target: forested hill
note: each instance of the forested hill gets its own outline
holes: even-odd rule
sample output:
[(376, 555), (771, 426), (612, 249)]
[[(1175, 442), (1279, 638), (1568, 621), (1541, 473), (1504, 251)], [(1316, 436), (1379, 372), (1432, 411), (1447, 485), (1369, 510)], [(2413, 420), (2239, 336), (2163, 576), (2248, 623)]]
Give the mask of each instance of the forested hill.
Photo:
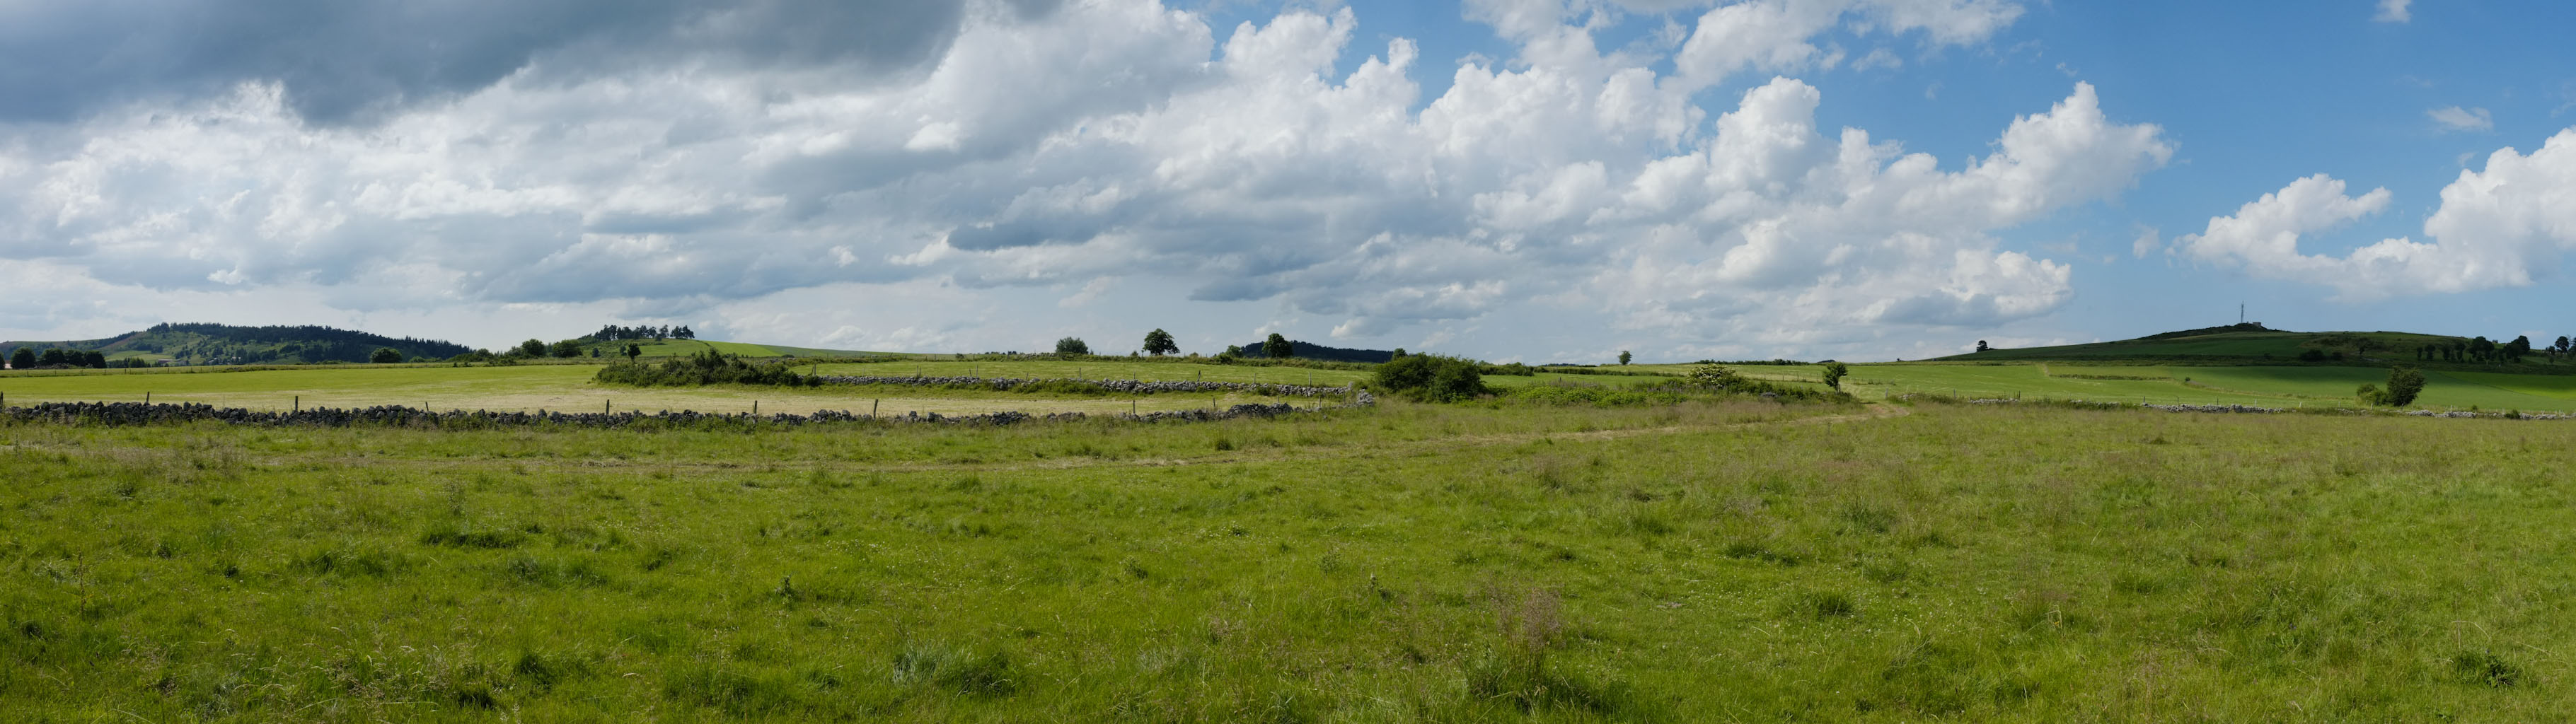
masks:
[(0, 355), (10, 354), (19, 347), (103, 352), (109, 359), (175, 359), (191, 364), (304, 364), (330, 362), (366, 362), (377, 348), (394, 348), (406, 358), (443, 359), (471, 351), (469, 347), (441, 340), (400, 338), (314, 325), (249, 327), (207, 323), (164, 323), (139, 332), (98, 340), (0, 342)]
[[(1392, 359), (1392, 351), (1342, 348), (1314, 344), (1302, 341), (1291, 341), (1294, 357), (1300, 359), (1365, 363), (1382, 363)], [(1262, 342), (1256, 341), (1241, 347), (1245, 356), (1262, 357)]]

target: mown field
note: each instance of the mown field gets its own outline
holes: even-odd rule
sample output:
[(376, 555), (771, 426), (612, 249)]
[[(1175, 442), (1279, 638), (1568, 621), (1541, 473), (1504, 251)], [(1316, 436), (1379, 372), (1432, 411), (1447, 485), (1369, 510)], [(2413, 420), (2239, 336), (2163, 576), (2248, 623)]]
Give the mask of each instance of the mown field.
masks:
[(1574, 722), (2553, 721), (2569, 707), (2576, 601), (2576, 487), (2562, 423), (2381, 417), (2188, 415), (1983, 406), (1814, 406), (1708, 401), (1636, 408), (1410, 405), (1190, 426), (1095, 422), (988, 428), (868, 425), (691, 431), (99, 428), (1, 423), (0, 704), (10, 721), (965, 721)]

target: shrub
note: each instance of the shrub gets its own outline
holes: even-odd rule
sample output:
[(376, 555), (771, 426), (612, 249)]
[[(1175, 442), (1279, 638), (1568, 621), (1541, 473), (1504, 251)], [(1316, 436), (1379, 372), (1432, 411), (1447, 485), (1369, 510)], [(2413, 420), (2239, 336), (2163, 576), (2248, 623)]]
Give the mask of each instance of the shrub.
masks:
[(1421, 401), (1444, 402), (1473, 398), (1489, 393), (1481, 378), (1480, 365), (1475, 361), (1430, 354), (1413, 354), (1378, 365), (1373, 377), (1372, 385), (1390, 393), (1399, 394)]
[(752, 364), (733, 356), (719, 354), (711, 350), (689, 356), (674, 358), (658, 363), (621, 362), (604, 366), (594, 377), (598, 382), (642, 386), (682, 386), (724, 384), (811, 386), (819, 383), (818, 378), (797, 374), (781, 363)]
[(1848, 373), (1848, 366), (1843, 363), (1837, 361), (1824, 364), (1823, 381), (1831, 389), (1840, 390), (1840, 382)]
[(372, 363), (382, 364), (397, 363), (402, 361), (403, 357), (400, 351), (389, 347), (381, 347), (372, 352), (368, 360)]
[(1062, 355), (1087, 355), (1091, 353), (1085, 341), (1077, 337), (1068, 336), (1060, 339), (1055, 346), (1055, 353)]
[(2399, 367), (2391, 369), (2385, 393), (2385, 404), (2395, 406), (2403, 406), (2412, 404), (2426, 384), (2425, 376), (2415, 368)]

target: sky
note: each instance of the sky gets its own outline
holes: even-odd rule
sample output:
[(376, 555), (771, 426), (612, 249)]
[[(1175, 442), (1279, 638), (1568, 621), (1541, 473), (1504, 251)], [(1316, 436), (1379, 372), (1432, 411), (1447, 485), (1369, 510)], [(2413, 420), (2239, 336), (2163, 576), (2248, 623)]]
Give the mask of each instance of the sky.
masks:
[(2294, 330), (2400, 330), (2550, 341), (2576, 331), (2567, 258), (2576, 247), (2575, 3), (2426, 0), (1746, 0), (445, 0), (438, 2), (311, 0), (0, 0), (0, 340), (97, 339), (165, 321), (327, 325), (491, 347), (572, 337), (608, 324), (687, 324), (705, 338), (882, 352), (1042, 351), (1067, 335), (1114, 354), (1165, 328), (1191, 353), (1279, 334), (1324, 345), (1436, 352), (1532, 363), (1776, 358), (1915, 359), (1973, 349), (2119, 339), (2247, 319)]

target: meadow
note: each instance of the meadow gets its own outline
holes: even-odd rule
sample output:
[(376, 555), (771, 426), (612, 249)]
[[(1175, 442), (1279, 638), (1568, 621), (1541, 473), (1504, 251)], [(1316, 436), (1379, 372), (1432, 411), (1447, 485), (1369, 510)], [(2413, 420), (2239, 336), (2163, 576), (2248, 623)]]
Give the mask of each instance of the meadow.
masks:
[[(330, 365), (238, 371), (221, 368), (0, 373), (0, 393), (8, 402), (153, 400), (270, 409), (309, 406), (401, 405), (439, 409), (543, 410), (695, 410), (709, 412), (780, 411), (838, 410), (964, 414), (1002, 410), (1096, 413), (1184, 409), (1251, 402), (1310, 404), (1310, 399), (1217, 394), (1102, 396), (978, 393), (905, 386), (789, 388), (728, 386), (700, 388), (641, 388), (595, 384), (596, 361), (570, 361), (497, 367), (430, 365)], [(2145, 403), (2229, 404), (2289, 408), (2354, 407), (2354, 387), (2385, 382), (2386, 367), (2297, 366), (2183, 366), (2019, 362), (2000, 364), (1914, 363), (1852, 365), (1843, 389), (1868, 401), (1918, 393), (1972, 398), (2013, 398)], [(1192, 380), (1334, 386), (1365, 382), (1371, 372), (1355, 366), (1278, 366), (1108, 357), (1083, 360), (960, 360), (923, 357), (864, 363), (790, 360), (802, 372), (831, 375), (1116, 380)], [(2576, 375), (2518, 374), (2428, 369), (2428, 384), (2415, 408), (2576, 412)], [(1679, 383), (1696, 365), (1636, 365), (1601, 369), (1609, 375), (1541, 371), (1533, 375), (1486, 375), (1484, 382), (1502, 394), (1533, 386), (1631, 388)], [(1821, 390), (1822, 367), (1815, 365), (1745, 365), (1732, 368), (1745, 377)]]
[[(859, 412), (968, 414), (997, 411), (1102, 413), (1189, 409), (1207, 406), (1292, 401), (1311, 407), (1312, 399), (1212, 393), (1117, 396), (1014, 394), (881, 386), (759, 387), (750, 386), (638, 387), (598, 384), (592, 379), (601, 367), (593, 363), (496, 366), (340, 365), (232, 371), (223, 368), (0, 374), (0, 402), (20, 405), (41, 402), (105, 401), (185, 403), (268, 410), (326, 406), (343, 408), (394, 405), (440, 410), (554, 411), (641, 411), (688, 410), (729, 413), (750, 411), (807, 413), (824, 409)], [(910, 372), (911, 366), (864, 365), (879, 374)]]
[(2205, 415), (1972, 405), (1796, 405), (1714, 399), (1660, 406), (1410, 405), (1193, 425), (1085, 421), (994, 428), (863, 424), (693, 431), (112, 428), (0, 423), (0, 576), (0, 702), (12, 721), (1448, 721), (2540, 721), (2566, 710), (2576, 632), (2563, 625), (2576, 592), (2576, 489), (2561, 423), (2380, 417)]

